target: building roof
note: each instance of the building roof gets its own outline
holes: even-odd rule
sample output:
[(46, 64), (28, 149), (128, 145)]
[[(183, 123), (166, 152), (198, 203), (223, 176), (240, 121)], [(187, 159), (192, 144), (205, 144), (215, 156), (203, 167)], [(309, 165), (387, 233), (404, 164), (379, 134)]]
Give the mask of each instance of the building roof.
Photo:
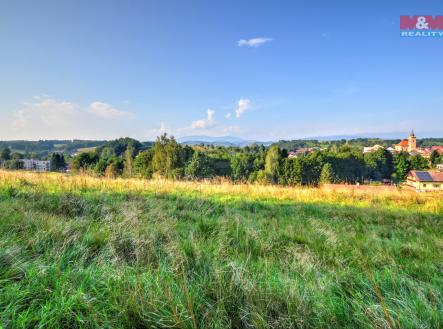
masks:
[(435, 150), (441, 154), (443, 153), (443, 146), (432, 146), (431, 149), (431, 151), (434, 151)]
[(416, 171), (414, 170), (410, 172), (410, 174), (416, 181), (427, 182), (438, 182), (443, 183), (443, 172), (437, 171)]
[(364, 147), (363, 150), (364, 153), (367, 153), (379, 150), (379, 149), (383, 149), (385, 148), (381, 145), (377, 144), (371, 147)]
[(403, 147), (407, 147), (409, 146), (409, 142), (408, 139), (404, 139), (399, 143), (395, 145)]
[(415, 153), (423, 155), (430, 155), (431, 151), (429, 149), (425, 148), (417, 148), (415, 151)]

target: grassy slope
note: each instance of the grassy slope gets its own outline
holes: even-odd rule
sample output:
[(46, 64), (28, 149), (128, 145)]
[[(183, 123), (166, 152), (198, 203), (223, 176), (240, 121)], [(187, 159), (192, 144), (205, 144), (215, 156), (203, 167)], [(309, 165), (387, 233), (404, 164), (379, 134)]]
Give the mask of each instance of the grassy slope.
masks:
[(114, 180), (110, 181), (87, 178), (0, 172), (0, 322), (5, 328), (26, 327), (133, 327), (223, 328), (228, 327), (325, 328), (334, 327), (363, 328), (380, 327), (443, 328), (443, 195), (421, 195), (405, 191), (385, 191), (379, 195), (371, 192), (328, 191), (317, 189), (289, 189), (270, 187)]

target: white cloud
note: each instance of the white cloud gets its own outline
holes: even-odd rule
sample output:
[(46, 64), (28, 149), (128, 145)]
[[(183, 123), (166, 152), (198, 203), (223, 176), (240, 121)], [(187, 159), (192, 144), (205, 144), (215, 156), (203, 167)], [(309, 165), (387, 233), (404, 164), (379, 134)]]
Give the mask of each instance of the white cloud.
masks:
[(117, 109), (106, 103), (98, 101), (97, 101), (90, 103), (89, 110), (90, 112), (98, 116), (105, 118), (116, 119), (114, 118), (128, 117), (132, 116), (132, 114), (128, 112), (121, 111)]
[(197, 120), (192, 122), (192, 126), (191, 124), (192, 129), (208, 129), (214, 127), (216, 122), (215, 121), (215, 111), (210, 109), (208, 109), (207, 112), (207, 118), (205, 119)]
[(104, 118), (125, 118), (132, 115), (126, 112), (122, 113), (106, 103), (94, 102), (89, 107), (82, 107), (75, 103), (68, 101), (61, 101), (46, 95), (34, 96), (31, 102), (24, 103), (22, 107), (11, 114), (10, 120), (3, 120), (0, 124), (0, 138), (7, 139), (70, 139), (75, 138), (92, 139), (113, 138), (116, 136), (124, 135), (128, 136), (133, 130), (127, 129), (130, 121), (126, 120), (104, 120)]
[(59, 101), (50, 98), (44, 99), (38, 98), (39, 101), (35, 103), (25, 103), (23, 108), (14, 113), (12, 123), (12, 127), (16, 129), (27, 129), (31, 124), (37, 126), (42, 126), (57, 127), (61, 125), (63, 126), (77, 120), (81, 113), (79, 107), (74, 103), (63, 101)]
[(249, 47), (253, 47), (256, 48), (264, 44), (272, 41), (272, 38), (259, 37), (259, 38), (246, 39), (242, 39), (238, 41), (238, 46), (241, 47), (245, 46)]
[(250, 100), (246, 98), (243, 98), (238, 101), (238, 106), (236, 110), (236, 117), (239, 118), (244, 114), (244, 112), (250, 109), (251, 109), (252, 105)]
[(226, 120), (227, 119), (231, 118), (232, 114), (231, 113), (227, 113), (225, 116)]
[(153, 128), (149, 130), (149, 133), (147, 137), (154, 138), (165, 133), (167, 133), (171, 131), (171, 129), (166, 126), (165, 123), (162, 122), (159, 128)]

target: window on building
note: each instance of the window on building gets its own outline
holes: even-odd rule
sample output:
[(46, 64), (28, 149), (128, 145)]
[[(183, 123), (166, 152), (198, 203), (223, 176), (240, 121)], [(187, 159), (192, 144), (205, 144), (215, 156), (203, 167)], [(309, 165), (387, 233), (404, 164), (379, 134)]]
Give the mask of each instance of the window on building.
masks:
[(439, 184), (433, 184), (433, 187), (436, 188), (440, 188), (441, 185)]
[(426, 187), (427, 185), (428, 184), (423, 184), (423, 187)]

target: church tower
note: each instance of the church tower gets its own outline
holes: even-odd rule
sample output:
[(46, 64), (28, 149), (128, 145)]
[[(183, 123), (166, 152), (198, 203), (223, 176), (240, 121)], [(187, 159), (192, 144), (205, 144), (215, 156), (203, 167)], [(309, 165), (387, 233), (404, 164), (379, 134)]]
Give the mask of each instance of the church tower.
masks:
[(410, 152), (416, 150), (416, 138), (412, 129), (408, 139), (408, 152)]

